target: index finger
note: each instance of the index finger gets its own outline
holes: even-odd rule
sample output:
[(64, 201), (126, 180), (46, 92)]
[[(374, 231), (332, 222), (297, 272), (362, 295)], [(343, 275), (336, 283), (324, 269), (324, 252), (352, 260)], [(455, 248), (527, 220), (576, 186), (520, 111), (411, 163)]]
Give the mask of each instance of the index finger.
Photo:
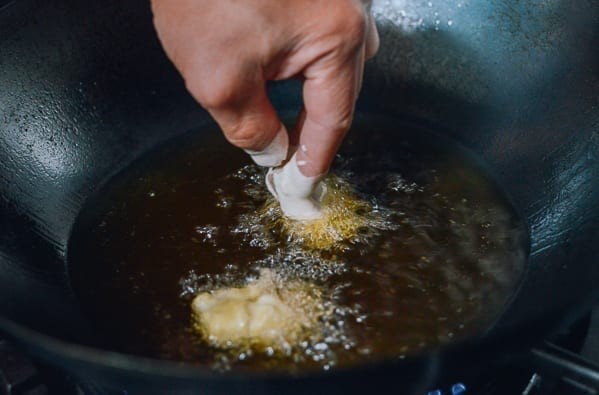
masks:
[(364, 49), (358, 55), (335, 67), (331, 64), (325, 68), (313, 70), (307, 73), (303, 88), (305, 114), (299, 127), (298, 149), (296, 154), (298, 167), (303, 175), (307, 177), (321, 176), (327, 172), (336, 153), (352, 121), (355, 105), (363, 70)]

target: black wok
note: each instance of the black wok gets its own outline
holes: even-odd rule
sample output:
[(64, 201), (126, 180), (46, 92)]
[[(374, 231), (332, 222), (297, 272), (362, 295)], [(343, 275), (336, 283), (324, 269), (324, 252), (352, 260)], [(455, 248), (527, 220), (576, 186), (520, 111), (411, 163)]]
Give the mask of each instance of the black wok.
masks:
[[(144, 394), (168, 389), (204, 393), (360, 392), (393, 384), (407, 393), (422, 393), (439, 380), (472, 371), (483, 361), (497, 360), (506, 352), (524, 350), (571, 322), (595, 302), (599, 285), (599, 3), (595, 1), (416, 1), (374, 2), (383, 43), (379, 55), (367, 68), (358, 111), (395, 116), (424, 123), (460, 142), (481, 157), (529, 226), (531, 245), (527, 274), (517, 295), (492, 330), (479, 337), (397, 362), (375, 364), (346, 371), (289, 377), (221, 375), (206, 370), (108, 352), (88, 345), (95, 330), (86, 319), (70, 286), (66, 263), (66, 247), (72, 225), (86, 198), (104, 181), (151, 148), (183, 132), (200, 129), (211, 119), (187, 94), (181, 80), (161, 50), (153, 30), (147, 1), (0, 0), (0, 329), (37, 357), (90, 380)], [(272, 85), (270, 94), (279, 110), (295, 110), (302, 105), (297, 82)]]

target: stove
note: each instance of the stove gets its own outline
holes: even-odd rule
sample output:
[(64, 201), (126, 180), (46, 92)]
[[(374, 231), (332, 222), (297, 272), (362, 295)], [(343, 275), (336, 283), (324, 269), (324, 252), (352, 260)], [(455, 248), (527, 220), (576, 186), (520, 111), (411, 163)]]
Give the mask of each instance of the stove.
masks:
[[(466, 382), (457, 381), (443, 388), (433, 389), (424, 395), (586, 395), (599, 395), (599, 307), (570, 328), (567, 332), (553, 338), (541, 347), (530, 351), (528, 358), (519, 358), (517, 363), (508, 363), (490, 367), (488, 372)], [(81, 382), (68, 374), (46, 365), (35, 361), (6, 340), (0, 339), (0, 395), (127, 395), (126, 391), (102, 389), (90, 383)]]

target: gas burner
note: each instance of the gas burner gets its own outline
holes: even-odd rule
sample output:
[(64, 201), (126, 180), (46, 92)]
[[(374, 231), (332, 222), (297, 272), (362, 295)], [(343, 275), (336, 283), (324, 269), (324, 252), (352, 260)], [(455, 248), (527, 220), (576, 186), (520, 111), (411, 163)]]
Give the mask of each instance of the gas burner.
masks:
[(457, 383), (457, 384), (452, 385), (450, 389), (446, 392), (442, 390), (437, 390), (431, 391), (426, 395), (447, 395), (445, 394), (452, 395), (465, 395), (466, 393), (466, 387), (465, 385), (461, 383)]

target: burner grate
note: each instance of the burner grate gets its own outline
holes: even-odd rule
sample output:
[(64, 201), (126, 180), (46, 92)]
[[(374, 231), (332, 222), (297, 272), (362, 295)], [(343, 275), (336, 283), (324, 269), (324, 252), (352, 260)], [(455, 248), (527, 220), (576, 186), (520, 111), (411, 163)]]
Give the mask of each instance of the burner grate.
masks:
[(24, 354), (19, 352), (5, 340), (0, 340), (0, 395), (43, 395), (48, 394), (48, 390), (46, 386), (40, 382), (37, 367)]

